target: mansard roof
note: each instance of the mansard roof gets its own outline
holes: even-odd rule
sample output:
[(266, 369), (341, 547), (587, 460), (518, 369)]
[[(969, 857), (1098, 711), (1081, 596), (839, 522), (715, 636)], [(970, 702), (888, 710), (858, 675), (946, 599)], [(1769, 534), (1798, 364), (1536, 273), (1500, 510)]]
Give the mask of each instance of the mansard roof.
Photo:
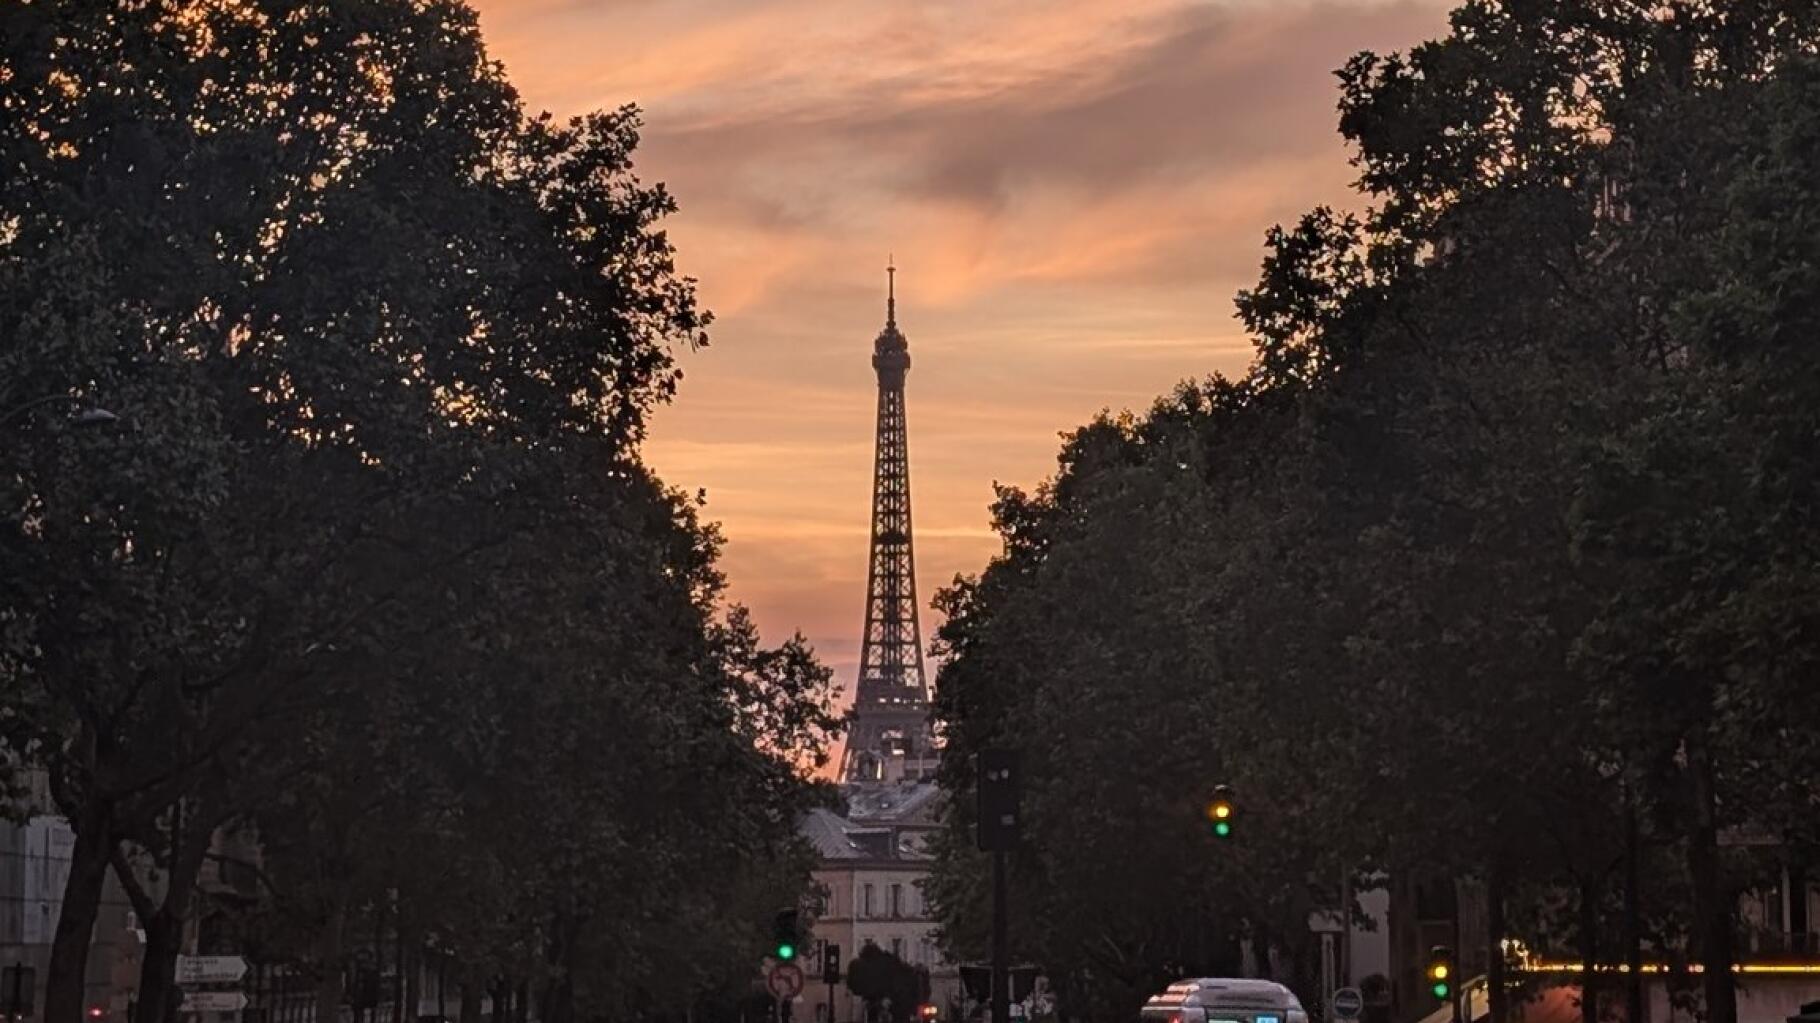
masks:
[(931, 858), (925, 845), (929, 833), (938, 827), (942, 793), (932, 782), (902, 782), (854, 784), (841, 787), (849, 805), (846, 816), (821, 807), (811, 811), (799, 822), (799, 829), (824, 863), (926, 862)]

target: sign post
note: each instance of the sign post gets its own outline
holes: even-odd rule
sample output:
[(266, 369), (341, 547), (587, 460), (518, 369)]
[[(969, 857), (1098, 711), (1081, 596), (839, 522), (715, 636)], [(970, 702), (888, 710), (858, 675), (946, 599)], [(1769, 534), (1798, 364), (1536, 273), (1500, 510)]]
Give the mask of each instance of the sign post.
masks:
[(180, 955), (176, 962), (175, 979), (182, 993), (179, 1011), (186, 1014), (197, 1014), (207, 1012), (237, 1012), (247, 1008), (249, 998), (242, 990), (193, 990), (198, 987), (217, 985), (225, 988), (237, 984), (246, 976), (248, 969), (245, 959), (237, 955), (206, 955), (202, 956)]
[(242, 991), (185, 991), (181, 1007), (184, 1012), (198, 1013), (203, 1012), (235, 1012), (244, 1009), (248, 1003), (247, 995)]
[(777, 1001), (779, 1021), (789, 1020), (788, 1003), (802, 991), (804, 984), (804, 976), (800, 968), (793, 963), (780, 963), (772, 967), (766, 979), (767, 988)]
[(209, 956), (178, 956), (175, 980), (181, 985), (200, 984), (230, 984), (239, 982), (247, 972), (247, 965), (243, 957), (236, 955), (213, 955)]

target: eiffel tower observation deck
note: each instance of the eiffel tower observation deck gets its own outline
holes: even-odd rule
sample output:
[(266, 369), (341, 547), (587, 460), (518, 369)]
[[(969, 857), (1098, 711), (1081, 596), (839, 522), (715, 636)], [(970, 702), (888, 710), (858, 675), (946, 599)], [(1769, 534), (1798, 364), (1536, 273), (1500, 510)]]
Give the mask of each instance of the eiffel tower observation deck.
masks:
[(939, 757), (930, 723), (930, 696), (925, 673), (916, 596), (905, 406), (905, 381), (910, 364), (907, 341), (897, 325), (895, 311), (895, 266), (888, 267), (887, 322), (875, 341), (872, 362), (878, 381), (877, 427), (868, 580), (862, 652), (851, 722), (839, 777), (847, 783), (917, 781), (932, 777)]

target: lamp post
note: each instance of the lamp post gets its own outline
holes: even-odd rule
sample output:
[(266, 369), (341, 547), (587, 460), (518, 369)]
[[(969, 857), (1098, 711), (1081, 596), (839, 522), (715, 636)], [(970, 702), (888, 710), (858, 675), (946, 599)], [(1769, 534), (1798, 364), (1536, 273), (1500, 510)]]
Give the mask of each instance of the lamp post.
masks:
[(8, 423), (39, 407), (63, 401), (76, 405), (70, 417), (73, 423), (82, 426), (93, 426), (115, 422), (119, 418), (116, 414), (102, 407), (89, 405), (79, 405), (78, 400), (66, 394), (57, 393), (27, 402), (12, 409), (0, 416), (0, 426)]

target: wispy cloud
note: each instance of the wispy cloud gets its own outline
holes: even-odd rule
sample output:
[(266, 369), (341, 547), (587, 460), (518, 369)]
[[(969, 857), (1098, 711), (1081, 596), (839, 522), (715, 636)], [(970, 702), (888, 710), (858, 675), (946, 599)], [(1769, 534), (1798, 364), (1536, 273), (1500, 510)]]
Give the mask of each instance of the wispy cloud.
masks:
[(680, 402), (658, 414), (646, 454), (673, 485), (704, 488), (730, 539), (726, 564), (735, 592), (772, 636), (802, 628), (837, 667), (852, 668), (862, 610), (875, 386), (867, 357), (882, 317), (883, 262), (894, 250), (900, 268), (900, 317), (911, 340), (910, 439), (921, 593), (982, 565), (996, 547), (985, 525), (993, 480), (1033, 483), (1052, 470), (1058, 435), (1103, 408), (1142, 407), (1181, 378), (1243, 368), (1249, 351), (1231, 314), (1231, 295), (1255, 276), (1263, 230), (1318, 202), (1343, 201), (1351, 172), (1333, 130), (1333, 69), (1360, 48), (1404, 48), (1444, 28), (1444, 0), (933, 0), (912, 4), (864, 0), (478, 0), (489, 39), (531, 103), (564, 114), (636, 101), (647, 110), (640, 174), (669, 184), (683, 206), (670, 232), (718, 319), (712, 348), (688, 359)]

